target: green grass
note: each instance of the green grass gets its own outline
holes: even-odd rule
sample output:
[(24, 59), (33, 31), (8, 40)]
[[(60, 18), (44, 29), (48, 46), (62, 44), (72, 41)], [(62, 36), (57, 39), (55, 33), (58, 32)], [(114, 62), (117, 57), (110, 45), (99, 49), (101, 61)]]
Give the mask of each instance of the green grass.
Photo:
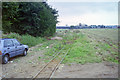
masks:
[(84, 64), (90, 62), (90, 63), (94, 62), (98, 62), (102, 61), (98, 58), (97, 57), (96, 53), (95, 55), (96, 50), (94, 48), (87, 39), (85, 35), (81, 35), (83, 36), (78, 36), (80, 37), (76, 40), (75, 41), (71, 46), (72, 46), (70, 51), (66, 57), (64, 61), (64, 63), (79, 63)]
[[(83, 30), (67, 30), (69, 31), (62, 36), (64, 38), (63, 42), (65, 43), (69, 41), (72, 41), (73, 43), (69, 45), (64, 45), (69, 48), (70, 47), (71, 49), (63, 62), (64, 63), (80, 63), (80, 64), (101, 62), (104, 61), (108, 61), (118, 63), (118, 58), (117, 60), (118, 55), (117, 50), (114, 50), (112, 46), (111, 46), (107, 43), (100, 41), (102, 42), (97, 42), (97, 40), (100, 40), (104, 38), (106, 39), (105, 40), (106, 40), (112, 43), (111, 41), (117, 40), (116, 41), (118, 40), (116, 39), (112, 39), (115, 38), (114, 35), (117, 35), (117, 30), (113, 29), (104, 30), (104, 29), (98, 29), (93, 30), (84, 30), (87, 33), (91, 36), (92, 36), (93, 42), (91, 42), (91, 41), (87, 35), (82, 32)], [(115, 43), (114, 47), (118, 46)], [(65, 31), (62, 31), (63, 35)], [(93, 33), (97, 35), (95, 35), (93, 37)], [(98, 47), (98, 49), (95, 49), (95, 47)], [(58, 33), (60, 32), (61, 34), (61, 31), (58, 31)], [(105, 33), (103, 32), (106, 31)], [(95, 41), (94, 39), (95, 37)], [(109, 33), (106, 33), (107, 32)], [(107, 38), (105, 38), (106, 37), (107, 37)], [(108, 39), (107, 39), (108, 38), (110, 38)], [(98, 53), (100, 54), (97, 54)]]
[[(18, 39), (21, 43), (29, 45), (30, 47), (42, 43), (43, 45), (39, 47), (37, 47), (33, 50), (34, 52), (44, 50), (46, 51), (42, 54), (46, 55), (43, 58), (38, 56), (38, 60), (44, 59), (45, 62), (47, 62), (53, 57), (54, 57), (53, 55), (57, 53), (64, 47), (64, 49), (60, 52), (67, 52), (67, 51), (70, 47), (70, 50), (64, 60), (63, 63), (76, 63), (80, 64), (91, 63), (98, 63), (104, 61), (113, 62), (118, 63), (118, 51), (113, 48), (118, 48), (118, 46), (117, 44), (113, 44), (117, 41), (116, 35), (117, 37), (117, 29), (84, 29), (80, 30), (57, 30), (55, 37), (56, 36), (61, 37), (64, 39), (62, 40), (46, 40), (45, 38), (37, 37), (33, 37), (29, 35), (22, 35), (22, 36), (18, 34), (12, 33), (7, 35), (3, 35), (3, 38), (14, 38)], [(109, 42), (105, 42), (102, 40), (105, 40)], [(109, 44), (109, 43), (113, 45), (111, 47)], [(88, 33), (90, 37), (91, 35), (91, 38), (88, 37)], [(52, 44), (52, 47), (49, 46), (51, 46)], [(45, 47), (47, 47), (48, 45), (48, 48)]]
[[(118, 44), (119, 42), (120, 43), (119, 41), (118, 43), (118, 33), (118, 29), (90, 29), (86, 30), (88, 29), (84, 30), (84, 29), (79, 31), (83, 32), (87, 32), (85, 33), (86, 37), (88, 34), (92, 37), (91, 40), (95, 41), (91, 43), (94, 45), (92, 46), (95, 46), (99, 48), (100, 49), (96, 52), (99, 52), (101, 56), (100, 56), (102, 61), (109, 61), (113, 62), (118, 63)], [(101, 42), (96, 42), (99, 41)], [(108, 42), (105, 42), (106, 41)]]
[(20, 35), (16, 33), (11, 33), (9, 34), (4, 34), (3, 33), (2, 38), (12, 38), (16, 39), (21, 42), (21, 43), (29, 46), (30, 47), (34, 46), (43, 42), (47, 40), (44, 38), (39, 37), (35, 37), (28, 35)]
[[(72, 50), (70, 50), (65, 58), (66, 59), (62, 62), (65, 63), (77, 63), (84, 64), (90, 62), (90, 63), (97, 62), (101, 62), (102, 60), (95, 54), (96, 50), (94, 49), (93, 45), (90, 44), (89, 40), (87, 40), (87, 37), (81, 33), (79, 32), (78, 34), (78, 31), (71, 32), (69, 29), (65, 34), (66, 35), (62, 34), (64, 35), (60, 35), (63, 39), (62, 41), (57, 40), (55, 41), (54, 42), (55, 46), (54, 44), (54, 47), (46, 49), (48, 51), (45, 53), (43, 53), (47, 56), (52, 56), (52, 58), (54, 54), (58, 52), (59, 52), (59, 51), (62, 47), (66, 47), (60, 52), (68, 52), (66, 51), (70, 48)], [(64, 33), (64, 32), (65, 31), (61, 32)], [(57, 35), (58, 37), (59, 35), (59, 34)], [(51, 42), (52, 44), (52, 41)]]
[(91, 35), (95, 34), (97, 38), (98, 37), (99, 39), (103, 38), (104, 39), (105, 37), (106, 41), (108, 37), (108, 41), (109, 40), (113, 42), (118, 42), (118, 29), (83, 29), (79, 31), (83, 31), (86, 32), (86, 33)]

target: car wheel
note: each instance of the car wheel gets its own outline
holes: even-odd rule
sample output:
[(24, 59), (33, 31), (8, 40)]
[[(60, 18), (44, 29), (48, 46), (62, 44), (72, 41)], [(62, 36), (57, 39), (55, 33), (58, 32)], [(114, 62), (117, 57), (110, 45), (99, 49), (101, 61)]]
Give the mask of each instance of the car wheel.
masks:
[(27, 55), (27, 51), (25, 50), (24, 49), (23, 56), (26, 56)]
[(9, 59), (9, 56), (7, 55), (6, 54), (3, 58), (3, 64), (7, 64)]

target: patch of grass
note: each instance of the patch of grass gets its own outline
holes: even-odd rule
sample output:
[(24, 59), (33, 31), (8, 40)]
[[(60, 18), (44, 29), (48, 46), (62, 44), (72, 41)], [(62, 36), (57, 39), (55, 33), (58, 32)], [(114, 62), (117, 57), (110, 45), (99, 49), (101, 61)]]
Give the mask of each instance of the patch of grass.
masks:
[[(63, 31), (58, 31), (56, 35), (61, 37), (64, 39), (61, 41), (57, 41), (59, 40), (52, 42), (55, 44), (54, 47), (50, 48), (48, 48), (46, 53), (45, 54), (46, 56), (50, 56), (52, 57), (55, 52), (59, 52), (60, 48), (59, 48), (61, 43), (63, 48), (64, 45), (65, 49), (61, 51), (64, 52), (66, 52), (69, 48), (71, 49), (68, 53), (63, 62), (64, 63), (69, 63), (67, 64), (74, 63), (82, 64), (89, 63), (98, 63), (104, 61), (118, 62), (117, 58), (118, 56), (117, 54), (108, 43), (103, 42), (99, 41), (100, 42), (96, 41), (96, 39), (99, 40), (103, 39), (105, 37), (106, 37), (104, 33), (103, 32), (104, 36), (102, 38), (102, 35), (99, 36), (99, 34), (98, 35), (98, 36), (96, 35), (98, 34), (94, 35), (98, 37), (96, 37), (92, 36), (90, 40), (89, 37), (80, 30), (61, 30)], [(100, 31), (101, 32), (105, 31), (104, 30), (100, 30)], [(113, 45), (116, 47), (117, 47), (117, 45)], [(90, 32), (90, 30), (88, 30), (89, 33), (90, 33)], [(91, 36), (92, 34), (89, 34)], [(95, 30), (98, 31), (99, 31), (99, 30)], [(112, 30), (107, 30), (110, 31)], [(92, 43), (91, 41), (92, 38)], [(111, 40), (110, 42), (112, 43)], [(99, 33), (99, 32), (96, 32), (98, 33)], [(92, 31), (94, 30), (91, 30)], [(94, 33), (92, 32), (91, 33)]]
[(60, 52), (58, 51), (64, 47), (64, 45), (60, 42), (62, 41), (54, 41), (53, 45), (54, 44), (55, 45), (51, 48), (46, 49), (47, 51), (45, 54), (45, 55), (52, 56), (58, 52)]
[(98, 62), (102, 61), (98, 58), (97, 57), (95, 53), (96, 51), (93, 47), (89, 42), (85, 36), (80, 36), (80, 38), (76, 40), (75, 39), (75, 43), (73, 43), (70, 51), (66, 57), (63, 63), (72, 63), (76, 62), (77, 63), (84, 64), (88, 62), (92, 63), (93, 62)]
[(42, 58), (39, 56), (38, 59), (39, 60)]
[(118, 29), (81, 29), (83, 30), (79, 30), (85, 32), (88, 34), (92, 35), (95, 34), (93, 35), (99, 39), (104, 39), (110, 42), (111, 42), (111, 41), (115, 43), (118, 42), (118, 35), (119, 37), (118, 33)]
[[(90, 35), (92, 40), (93, 40), (92, 45), (99, 48), (100, 49), (96, 49), (99, 51), (96, 51), (100, 54), (97, 54), (102, 61), (108, 61), (118, 63), (118, 43), (117, 45), (118, 41), (118, 36), (117, 38), (118, 34), (118, 30), (116, 29), (90, 29), (86, 30), (81, 30), (81, 31), (85, 32), (86, 37), (89, 33), (89, 37)], [(89, 39), (90, 41), (90, 38)], [(115, 48), (117, 49), (114, 49)]]
[(44, 60), (44, 62), (48, 63), (50, 60)]
[(19, 62), (20, 60), (19, 59), (15, 59), (14, 62)]
[(3, 34), (2, 38), (12, 38), (16, 39), (22, 43), (23, 44), (25, 44), (29, 46), (30, 47), (34, 46), (43, 42), (47, 40), (46, 39), (41, 37), (35, 37), (28, 35), (20, 35), (16, 33), (11, 33), (9, 34)]
[(30, 59), (28, 62), (29, 63), (33, 63)]
[[(64, 41), (63, 39), (63, 43), (66, 43), (68, 41), (73, 41), (73, 42), (70, 46), (66, 45), (67, 48), (67, 46), (69, 47), (71, 46), (71, 49), (67, 56), (66, 56), (64, 61), (62, 62), (65, 63), (80, 63), (80, 64), (100, 62), (104, 61), (108, 61), (118, 63), (118, 54), (114, 48), (113, 50), (113, 47), (118, 48), (118, 45), (112, 43), (114, 42), (113, 39), (116, 41), (117, 41), (117, 37), (116, 39), (113, 35), (116, 35), (117, 33), (117, 29), (113, 29), (112, 31), (112, 29), (104, 30), (99, 30), (95, 29), (97, 30), (85, 30), (83, 31), (87, 33), (85, 34), (81, 34), (84, 33), (80, 30), (74, 30), (70, 31), (70, 30), (66, 33), (65, 34), (64, 36), (63, 34)], [(110, 46), (108, 43), (101, 41), (97, 42), (96, 40), (105, 40), (111, 44)], [(92, 36), (90, 40), (86, 34), (88, 33), (91, 37)], [(91, 41), (92, 38), (92, 43)], [(105, 30), (105, 34), (104, 32)], [(96, 35), (93, 35), (94, 34)]]
[(45, 41), (45, 38), (38, 37), (34, 37), (29, 35), (22, 35), (24, 36), (20, 36), (22, 37), (21, 42), (21, 43), (29, 45), (30, 47), (33, 46), (34, 46), (41, 43)]

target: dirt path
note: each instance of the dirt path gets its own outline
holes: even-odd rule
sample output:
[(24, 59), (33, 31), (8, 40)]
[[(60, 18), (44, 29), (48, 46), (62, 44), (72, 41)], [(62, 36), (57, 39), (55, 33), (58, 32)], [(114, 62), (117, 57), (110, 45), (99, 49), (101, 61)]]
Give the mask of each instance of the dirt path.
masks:
[[(78, 64), (71, 64), (69, 65), (65, 64), (61, 64), (57, 71), (53, 77), (54, 78), (117, 78), (118, 76), (118, 65), (114, 63), (108, 62), (105, 62), (101, 63), (89, 63), (84, 65)], [(37, 60), (38, 56), (44, 57), (43, 54), (44, 51), (38, 51), (40, 52), (36, 52), (35, 55), (29, 54), (25, 57), (19, 56), (16, 58), (12, 59), (13, 63), (11, 63), (11, 62), (2, 66), (3, 68), (3, 77), (8, 78), (31, 78), (47, 63), (45, 63), (42, 61)], [(15, 61), (18, 60), (20, 61)]]
[[(2, 65), (2, 69), (3, 73), (2, 72), (3, 77), (8, 78), (30, 78), (36, 74), (45, 63), (41, 60), (39, 60), (39, 57), (44, 57), (43, 53), (46, 52), (44, 50), (40, 51), (36, 51), (36, 52), (32, 51), (33, 49), (39, 47), (37, 46), (42, 46), (40, 45), (42, 44), (38, 45), (29, 49), (28, 54), (28, 55), (24, 57), (22, 56), (18, 56), (14, 58), (11, 59), (8, 64)], [(32, 53), (34, 52), (34, 54)]]
[(61, 64), (61, 65), (54, 76), (52, 77), (55, 78), (118, 78), (118, 65), (114, 63), (108, 62), (104, 62), (102, 63), (90, 63), (83, 65), (79, 64), (75, 64), (67, 65)]

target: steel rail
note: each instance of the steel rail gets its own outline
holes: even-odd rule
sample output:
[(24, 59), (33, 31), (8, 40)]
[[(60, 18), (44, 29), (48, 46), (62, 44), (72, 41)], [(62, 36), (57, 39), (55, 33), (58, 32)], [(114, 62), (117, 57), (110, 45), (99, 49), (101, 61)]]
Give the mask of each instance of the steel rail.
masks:
[(43, 67), (34, 77), (33, 76), (31, 80), (35, 80), (38, 75), (47, 67), (50, 62), (51, 62), (60, 54), (61, 50), (65, 49), (64, 48), (64, 47), (58, 52), (59, 53), (55, 55), (44, 67), (43, 65)]
[(61, 60), (56, 66), (50, 75), (49, 80), (51, 80), (51, 79), (55, 73), (59, 66), (63, 61), (68, 53), (70, 49), (71, 48), (69, 48), (64, 56)]

